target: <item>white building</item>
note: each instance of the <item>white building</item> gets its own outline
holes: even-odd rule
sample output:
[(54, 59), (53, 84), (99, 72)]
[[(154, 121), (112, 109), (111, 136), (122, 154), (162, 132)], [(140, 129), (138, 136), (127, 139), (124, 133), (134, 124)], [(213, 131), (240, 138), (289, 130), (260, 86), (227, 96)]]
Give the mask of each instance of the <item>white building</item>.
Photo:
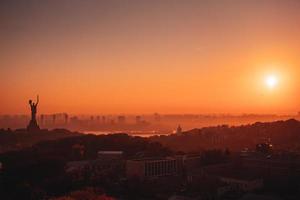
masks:
[(168, 176), (175, 176), (181, 174), (183, 169), (183, 158), (181, 157), (169, 157), (165, 158), (147, 158), (143, 159), (127, 160), (126, 165), (126, 173), (127, 177), (138, 177), (142, 179), (153, 178)]

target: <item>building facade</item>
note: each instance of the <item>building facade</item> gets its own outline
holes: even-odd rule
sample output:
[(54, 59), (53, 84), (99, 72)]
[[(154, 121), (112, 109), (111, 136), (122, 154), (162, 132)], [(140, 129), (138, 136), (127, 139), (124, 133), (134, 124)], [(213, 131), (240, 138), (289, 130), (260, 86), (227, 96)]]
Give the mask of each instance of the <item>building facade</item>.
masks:
[(165, 158), (152, 158), (144, 159), (128, 160), (126, 163), (126, 173), (127, 177), (138, 177), (142, 179), (154, 178), (168, 176), (174, 176), (181, 175), (183, 172), (183, 158), (181, 157), (169, 157)]

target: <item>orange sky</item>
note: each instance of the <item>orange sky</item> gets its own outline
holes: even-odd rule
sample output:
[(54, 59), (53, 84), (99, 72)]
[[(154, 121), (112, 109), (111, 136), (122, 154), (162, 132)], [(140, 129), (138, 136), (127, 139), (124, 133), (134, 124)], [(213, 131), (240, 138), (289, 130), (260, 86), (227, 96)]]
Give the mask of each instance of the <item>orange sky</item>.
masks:
[[(15, 114), (29, 112), (28, 99), (40, 95), (39, 113), (65, 112), (77, 114), (136, 113), (263, 113), (291, 114), (300, 111), (300, 61), (299, 57), (300, 47), (300, 0), (276, 0), (244, 1), (233, 0), (173, 1), (50, 1), (7, 1), (0, 2), (0, 43), (1, 105), (0, 114), (14, 113)], [(276, 74), (279, 85), (271, 90), (265, 86), (264, 78), (270, 74)]]

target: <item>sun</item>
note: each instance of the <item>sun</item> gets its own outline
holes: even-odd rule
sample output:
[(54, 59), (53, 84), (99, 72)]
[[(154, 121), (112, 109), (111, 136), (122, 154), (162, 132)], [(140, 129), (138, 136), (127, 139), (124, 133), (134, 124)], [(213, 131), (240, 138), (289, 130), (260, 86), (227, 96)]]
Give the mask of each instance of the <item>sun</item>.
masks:
[(268, 75), (265, 79), (265, 83), (267, 87), (271, 89), (275, 88), (278, 84), (278, 77), (275, 75)]

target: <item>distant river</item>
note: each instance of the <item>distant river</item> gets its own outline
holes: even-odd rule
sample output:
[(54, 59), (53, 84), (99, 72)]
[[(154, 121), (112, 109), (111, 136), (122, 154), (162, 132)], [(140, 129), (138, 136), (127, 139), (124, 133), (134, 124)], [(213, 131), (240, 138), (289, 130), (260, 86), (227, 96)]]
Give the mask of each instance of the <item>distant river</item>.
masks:
[(167, 135), (171, 133), (163, 133), (156, 131), (84, 131), (85, 134), (92, 134), (99, 135), (112, 134), (125, 133), (132, 136), (149, 137), (157, 135), (157, 136), (160, 135)]

